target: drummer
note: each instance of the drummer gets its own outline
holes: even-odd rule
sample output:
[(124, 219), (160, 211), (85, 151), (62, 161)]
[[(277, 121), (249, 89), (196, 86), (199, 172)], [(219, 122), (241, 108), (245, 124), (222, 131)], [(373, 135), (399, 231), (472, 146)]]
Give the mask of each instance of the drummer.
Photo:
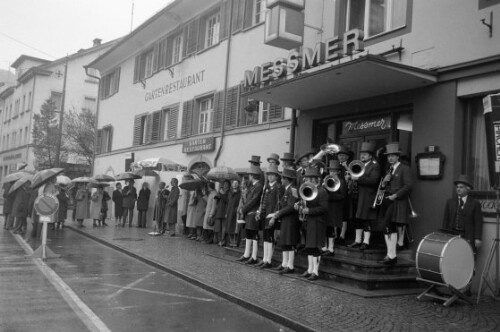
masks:
[(467, 175), (459, 175), (459, 177), (454, 181), (457, 197), (450, 198), (447, 202), (444, 212), (443, 223), (443, 228), (457, 233), (470, 243), (474, 251), (481, 246), (482, 242), (481, 240), (483, 220), (480, 202), (469, 196), (469, 192), (474, 188)]

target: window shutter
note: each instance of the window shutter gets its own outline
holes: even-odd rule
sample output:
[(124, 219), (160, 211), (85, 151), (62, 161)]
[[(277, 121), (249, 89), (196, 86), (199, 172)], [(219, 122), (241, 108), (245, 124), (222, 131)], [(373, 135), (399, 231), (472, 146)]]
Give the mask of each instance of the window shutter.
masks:
[(119, 91), (119, 87), (120, 75), (121, 68), (117, 68), (115, 71), (114, 80), (115, 80), (114, 84), (115, 90), (111, 92), (110, 90), (110, 95), (115, 93)]
[(173, 40), (172, 36), (170, 36), (167, 38), (166, 57), (166, 67), (172, 65), (172, 58), (173, 44)]
[(220, 11), (220, 40), (222, 40), (228, 37), (229, 33), (229, 26), (230, 28), (229, 21), (230, 17), (231, 1), (233, 0), (226, 0), (221, 4)]
[(235, 86), (228, 89), (228, 97), (226, 101), (226, 107), (225, 126), (228, 127), (235, 127), (237, 123), (238, 106), (240, 91), (240, 85), (236, 86)]
[(254, 0), (245, 0), (244, 3), (245, 1), (244, 7), (245, 5), (244, 13), (244, 17), (243, 28), (247, 28), (252, 26), (253, 16), (252, 18), (253, 14)]
[(269, 120), (272, 121), (281, 120), (283, 117), (283, 110), (282, 106), (274, 104), (270, 104), (269, 111)]
[(213, 106), (214, 104), (214, 112), (213, 117), (214, 115), (213, 126), (213, 131), (217, 131), (221, 129), (222, 121), (222, 113), (224, 105), (225, 100), (224, 99), (224, 93), (223, 91), (215, 92)]
[(178, 114), (179, 112), (179, 105), (175, 105), (177, 106), (174, 106), (169, 109), (168, 128), (168, 139), (175, 139), (177, 135)]
[(160, 46), (159, 48), (160, 43), (158, 42), (157, 41), (154, 45), (153, 50), (153, 67), (152, 69), (153, 73), (159, 72), (158, 71), (160, 67), (159, 66)]
[(194, 101), (193, 100), (192, 117), (192, 123), (191, 134), (194, 135), (198, 134), (199, 133), (200, 115), (200, 106), (198, 102)]
[(245, 7), (244, 4), (245, 0), (233, 0), (233, 7), (232, 28), (232, 32), (234, 33), (242, 30), (243, 25), (244, 11)]
[(165, 61), (166, 43), (166, 39), (162, 39), (158, 44), (158, 55), (157, 60), (158, 58), (157, 64), (158, 68), (157, 69), (158, 71), (164, 68), (165, 66)]
[(113, 126), (109, 126), (108, 129), (108, 145), (106, 153), (112, 151), (112, 147), (113, 131)]
[(153, 113), (152, 112), (151, 120), (152, 124), (151, 125), (151, 143), (155, 143), (160, 141), (161, 118), (161, 112), (163, 111), (157, 111)]
[(96, 154), (100, 154), (101, 153), (102, 137), (102, 129), (98, 129), (97, 132), (97, 138), (95, 150)]
[(148, 144), (151, 143), (152, 139), (151, 140), (152, 134), (153, 117), (152, 114), (147, 114), (145, 121), (144, 130), (145, 141), (144, 144)]
[(205, 41), (206, 35), (205, 37), (206, 31), (206, 17), (204, 17), (199, 20), (198, 39), (198, 44), (197, 51), (202, 50), (205, 48), (206, 40)]
[(197, 19), (191, 22), (190, 22), (186, 30), (187, 30), (186, 36), (185, 40), (186, 44), (184, 48), (185, 50), (185, 55), (188, 56), (196, 52), (198, 48), (198, 36), (200, 19)]
[(190, 100), (183, 103), (183, 114), (182, 118), (181, 137), (185, 137), (191, 134), (192, 128), (192, 116), (193, 100)]
[(98, 93), (100, 100), (104, 99), (104, 76), (99, 82), (99, 89)]
[(142, 132), (141, 128), (142, 122), (142, 116), (136, 116), (134, 120), (134, 130), (133, 145), (136, 146), (141, 144), (142, 136)]
[(134, 75), (133, 79), (133, 83), (135, 83), (139, 81), (140, 73), (140, 55), (139, 55), (135, 57)]

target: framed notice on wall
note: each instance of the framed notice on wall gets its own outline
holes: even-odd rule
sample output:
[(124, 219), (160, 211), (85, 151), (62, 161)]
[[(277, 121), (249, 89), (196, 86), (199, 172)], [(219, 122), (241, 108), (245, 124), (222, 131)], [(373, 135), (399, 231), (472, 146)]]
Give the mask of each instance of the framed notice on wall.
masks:
[(443, 175), (445, 157), (439, 150), (434, 152), (426, 152), (417, 154), (415, 158), (417, 169), (417, 174), (420, 179), (427, 179), (432, 180), (437, 179), (441, 179)]

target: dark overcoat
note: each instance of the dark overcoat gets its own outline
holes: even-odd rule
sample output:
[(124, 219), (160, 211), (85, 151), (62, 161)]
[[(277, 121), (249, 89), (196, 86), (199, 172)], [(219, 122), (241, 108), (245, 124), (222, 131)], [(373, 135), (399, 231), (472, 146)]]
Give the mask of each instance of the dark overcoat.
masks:
[(64, 222), (67, 218), (67, 212), (69, 205), (69, 197), (66, 192), (61, 192), (61, 191), (57, 194), (58, 202), (59, 200), (58, 218), (57, 222)]
[(377, 210), (372, 208), (378, 188), (380, 181), (380, 166), (376, 161), (372, 160), (365, 165), (365, 170), (364, 175), (357, 179), (358, 191), (358, 198), (356, 214), (356, 218), (366, 220), (373, 220), (377, 219)]
[(112, 198), (114, 205), (115, 217), (122, 217), (123, 215), (123, 198), (122, 191), (117, 189), (113, 191)]
[(178, 200), (180, 195), (180, 191), (178, 186), (173, 186), (169, 195), (168, 196), (166, 204), (165, 218), (165, 222), (169, 224), (176, 224), (177, 222)]
[(282, 195), (281, 190), (282, 192), (282, 188), (276, 181), (272, 187), (268, 183), (264, 188), (262, 203), (260, 209), (260, 219), (259, 221), (262, 227), (266, 229), (270, 228), (269, 223), (270, 219), (267, 219), (266, 216), (271, 213), (273, 213), (279, 210), (279, 202)]
[(168, 189), (159, 189), (158, 192), (156, 199), (155, 205), (154, 216), (153, 220), (158, 221), (163, 221), (165, 213), (167, 199), (170, 192)]
[[(471, 245), (475, 251), (475, 240), (481, 240), (482, 236), (483, 219), (481, 206), (480, 202), (476, 200), (469, 195), (463, 207), (463, 212), (465, 227), (464, 237)], [(445, 229), (452, 230), (455, 223), (456, 214), (458, 209), (458, 197), (453, 198), (448, 200), (445, 207), (442, 227)]]
[(142, 188), (139, 193), (138, 199), (137, 202), (137, 210), (148, 210), (149, 206), (149, 202), (151, 191), (149, 188)]
[(31, 216), (31, 212), (30, 201), (31, 195), (30, 191), (22, 187), (10, 195), (14, 197), (12, 205), (12, 209), (10, 213), (13, 217), (20, 218), (26, 218)]
[(340, 177), (340, 186), (338, 190), (334, 192), (327, 191), (328, 199), (327, 222), (327, 226), (332, 227), (342, 227), (342, 222), (344, 219), (344, 206), (346, 202), (347, 196), (347, 185), (344, 179)]
[(129, 185), (125, 186), (122, 193), (123, 197), (123, 207), (126, 209), (133, 209), (135, 206), (136, 201), (138, 196), (137, 197), (137, 192), (135, 187), (132, 185)]
[(263, 187), (262, 183), (259, 181), (250, 186), (247, 191), (246, 200), (245, 204), (242, 207), (242, 212), (244, 216), (246, 223), (245, 228), (249, 230), (259, 230), (259, 222), (255, 220), (256, 211), (257, 211), (260, 205), (261, 196), (262, 196)]
[(227, 233), (232, 234), (236, 233), (235, 232), (236, 227), (237, 211), (240, 199), (241, 199), (241, 192), (239, 189), (236, 191), (230, 191), (229, 196), (226, 213), (226, 229)]
[(6, 215), (10, 214), (12, 210), (12, 207), (15, 197), (14, 193), (10, 194), (9, 193), (10, 189), (14, 182), (4, 184), (3, 188), (4, 190), (3, 196), (4, 200), (3, 210), (3, 214)]
[(409, 203), (408, 199), (411, 192), (412, 185), (412, 181), (410, 168), (406, 165), (401, 162), (392, 175), (391, 180), (386, 190), (385, 197), (388, 197), (389, 195), (396, 194), (397, 198), (395, 200), (393, 204), (391, 220), (390, 221), (404, 224), (408, 223), (410, 212)]
[(280, 200), (280, 210), (276, 213), (275, 218), (280, 221), (280, 231), (279, 244), (282, 246), (294, 246), (298, 244), (300, 240), (300, 236), (299, 232), (300, 228), (300, 223), (297, 212), (294, 208), (295, 203), (299, 200), (298, 195), (297, 189), (291, 185), (285, 188), (283, 195)]
[(318, 194), (315, 199), (307, 202), (307, 206), (310, 212), (307, 214), (306, 229), (306, 241), (305, 248), (319, 248), (323, 247), (325, 243), (326, 231), (326, 220), (325, 222), (328, 206), (328, 196), (326, 192), (322, 187), (323, 186), (318, 186)]

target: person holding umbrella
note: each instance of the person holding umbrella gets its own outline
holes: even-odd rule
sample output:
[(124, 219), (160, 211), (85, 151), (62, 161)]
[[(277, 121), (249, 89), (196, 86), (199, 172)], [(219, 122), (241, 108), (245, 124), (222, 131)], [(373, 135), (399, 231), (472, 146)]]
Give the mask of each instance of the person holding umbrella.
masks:
[(168, 197), (166, 205), (165, 221), (168, 223), (170, 231), (170, 236), (173, 237), (175, 236), (175, 226), (177, 223), (177, 218), (178, 200), (180, 195), (180, 191), (178, 185), (178, 178), (171, 178), (171, 191)]
[(147, 182), (143, 182), (141, 190), (140, 190), (137, 202), (138, 218), (138, 227), (141, 228), (146, 228), (147, 218), (147, 211), (149, 207), (149, 201), (151, 193), (151, 191), (149, 188), (149, 183)]
[(63, 185), (59, 185), (59, 192), (57, 195), (57, 197), (59, 201), (59, 205), (58, 216), (55, 228), (57, 229), (60, 228), (64, 228), (64, 223), (67, 217), (67, 212), (70, 198), (69, 197), (67, 193), (67, 188)]
[(123, 216), (123, 202), (122, 187), (121, 183), (117, 182), (115, 188), (117, 188), (113, 191), (112, 198), (112, 199), (114, 203), (115, 226), (117, 226), (121, 224)]
[(76, 210), (75, 214), (75, 218), (78, 223), (78, 227), (84, 227), (83, 221), (89, 217), (89, 203), (90, 193), (86, 187), (86, 183), (77, 183), (78, 189), (75, 196), (76, 204), (75, 210)]
[(12, 217), (16, 219), (15, 225), (13, 231), (14, 234), (25, 234), (27, 227), (27, 217), (31, 215), (31, 210), (32, 208), (29, 203), (30, 202), (31, 192), (30, 188), (31, 182), (29, 178), (17, 180), (22, 181), (22, 185), (11, 194), (15, 196), (11, 211)]
[(132, 178), (126, 181), (127, 185), (123, 188), (123, 206), (124, 210), (123, 223), (124, 228), (127, 221), (130, 228), (133, 221), (133, 216), (135, 205), (137, 198), (137, 192), (134, 186), (135, 181)]
[(104, 199), (104, 191), (102, 186), (100, 186), (96, 185), (97, 189), (93, 192), (91, 196), (90, 209), (90, 213), (91, 217), (93, 220), (93, 227), (100, 226), (100, 225), (102, 221), (102, 211)]
[(207, 186), (207, 191), (206, 195), (207, 203), (203, 223), (203, 236), (205, 244), (213, 244), (213, 233), (214, 219), (216, 204), (215, 196), (217, 195), (217, 191), (215, 190), (215, 186), (214, 182), (209, 182)]
[(13, 226), (13, 217), (11, 216), (13, 201), (14, 203), (15, 196), (9, 193), (10, 191), (11, 186), (13, 185), (15, 181), (13, 182), (4, 183), (3, 187), (4, 191), (3, 195), (4, 201), (3, 209), (4, 221), (4, 229), (8, 230), (12, 228)]
[(166, 204), (168, 196), (170, 192), (166, 187), (166, 183), (162, 181), (159, 183), (159, 187), (158, 192), (156, 198), (154, 214), (154, 219), (152, 220), (156, 221), (157, 228), (157, 232), (161, 233), (165, 226), (164, 227), (163, 220), (164, 220)]

